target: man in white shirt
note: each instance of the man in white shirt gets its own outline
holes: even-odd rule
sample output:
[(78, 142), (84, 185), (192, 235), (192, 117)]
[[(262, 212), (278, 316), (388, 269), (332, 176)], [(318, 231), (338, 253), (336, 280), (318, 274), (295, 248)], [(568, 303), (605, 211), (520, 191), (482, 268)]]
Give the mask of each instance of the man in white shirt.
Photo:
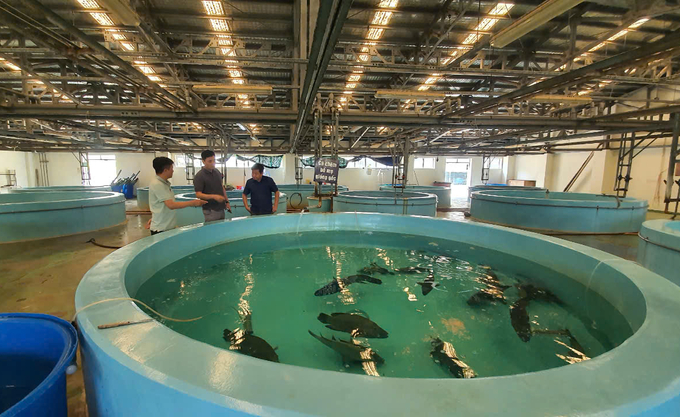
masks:
[(171, 184), (168, 180), (173, 177), (174, 169), (174, 164), (172, 160), (166, 157), (158, 157), (153, 160), (153, 165), (156, 175), (152, 180), (149, 186), (149, 202), (152, 218), (149, 223), (151, 234), (152, 235), (175, 228), (177, 223), (175, 210), (190, 207), (199, 207), (205, 205), (207, 201), (197, 199), (185, 202), (176, 202), (174, 199), (174, 193), (171, 188)]

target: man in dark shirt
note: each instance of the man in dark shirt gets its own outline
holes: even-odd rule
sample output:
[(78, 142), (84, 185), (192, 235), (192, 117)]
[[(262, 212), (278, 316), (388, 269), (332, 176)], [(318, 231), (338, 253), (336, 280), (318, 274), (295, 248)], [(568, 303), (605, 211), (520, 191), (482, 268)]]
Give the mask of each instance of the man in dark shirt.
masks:
[[(263, 175), (264, 166), (258, 163), (252, 166), (252, 178), (247, 181), (242, 196), (245, 208), (253, 215), (274, 214), (277, 210), (279, 202), (280, 193), (277, 186), (272, 178)], [(271, 195), (274, 191), (275, 195), (275, 201), (273, 207)], [(248, 205), (248, 195), (250, 195), (251, 205)]]
[(222, 174), (215, 166), (215, 153), (210, 150), (204, 150), (201, 155), (204, 167), (194, 176), (194, 187), (197, 198), (208, 201), (203, 207), (203, 211), (205, 222), (220, 220), (225, 219), (225, 203), (227, 209), (231, 212), (231, 207), (227, 197), (225, 189), (222, 183)]

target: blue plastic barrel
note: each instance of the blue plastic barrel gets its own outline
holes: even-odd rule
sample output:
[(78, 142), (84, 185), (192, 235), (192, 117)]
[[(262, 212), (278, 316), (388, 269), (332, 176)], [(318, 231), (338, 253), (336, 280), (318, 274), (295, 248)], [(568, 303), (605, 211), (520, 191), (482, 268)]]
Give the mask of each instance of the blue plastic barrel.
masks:
[(21, 417), (34, 416), (67, 417), (66, 378), (67, 368), (74, 362), (77, 346), (77, 333), (71, 324), (54, 316), (38, 314), (16, 313), (0, 314), (0, 417)]

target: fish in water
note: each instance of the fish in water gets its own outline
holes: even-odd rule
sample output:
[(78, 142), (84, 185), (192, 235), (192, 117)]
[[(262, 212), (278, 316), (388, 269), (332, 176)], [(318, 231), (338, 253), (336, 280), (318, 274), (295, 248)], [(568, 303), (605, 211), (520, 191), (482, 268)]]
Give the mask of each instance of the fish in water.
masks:
[(243, 354), (268, 361), (279, 362), (279, 359), (273, 347), (260, 337), (249, 334), (242, 330), (231, 331), (228, 329), (224, 329), (223, 333), (223, 337), (230, 345), (229, 349), (234, 350)]
[(424, 281), (425, 282), (417, 282), (417, 284), (421, 286), (423, 296), (424, 296), (430, 293), (438, 284), (435, 283), (435, 279), (433, 271), (430, 271), (430, 272)]
[(518, 284), (517, 287), (521, 298), (525, 298), (532, 301), (541, 301), (550, 302), (561, 305), (563, 303), (555, 294), (548, 290), (537, 287), (532, 284)]
[(316, 296), (321, 296), (328, 295), (340, 292), (344, 288), (351, 284), (356, 283), (371, 283), (380, 285), (383, 282), (380, 279), (374, 278), (367, 275), (353, 275), (346, 278), (336, 279), (330, 282), (330, 283), (319, 289), (313, 294)]
[(374, 274), (378, 273), (384, 275), (388, 274), (390, 275), (394, 275), (394, 273), (378, 265), (374, 262), (372, 262), (369, 267), (365, 267), (358, 271), (359, 272), (363, 274)]
[(498, 301), (506, 305), (506, 300), (504, 294), (505, 289), (509, 288), (509, 286), (500, 285), (498, 286), (489, 285), (471, 296), (467, 301), (467, 305), (475, 306), (492, 302)]
[(253, 333), (252, 320), (252, 315), (250, 311), (246, 308), (240, 308), (240, 309), (236, 311), (238, 312), (240, 319), (243, 325), (244, 331), (247, 334), (252, 335)]
[(358, 342), (336, 339), (333, 337), (329, 339), (309, 331), (309, 334), (322, 343), (334, 350), (342, 356), (343, 362), (347, 363), (356, 362), (374, 362), (380, 364), (384, 364), (384, 359), (377, 354), (374, 350)]
[(411, 267), (406, 267), (395, 269), (395, 272), (405, 274), (416, 274), (420, 273), (429, 272), (430, 270), (429, 268), (421, 267), (417, 267), (409, 266)]
[(383, 329), (374, 322), (367, 318), (357, 314), (339, 313), (333, 313), (329, 315), (322, 313), (318, 315), (318, 320), (326, 324), (326, 327), (333, 330), (349, 333), (353, 337), (380, 338), (388, 338), (388, 332)]
[(432, 350), (431, 355), (434, 361), (447, 368), (452, 375), (458, 378), (474, 378), (477, 376), (473, 369), (468, 366), (468, 365), (458, 358), (456, 351), (451, 343), (443, 341), (437, 337), (431, 339)]
[(532, 333), (529, 315), (526, 309), (529, 301), (525, 298), (521, 298), (511, 305), (510, 310), (510, 314), (512, 326), (520, 339), (525, 342), (527, 342), (531, 339)]

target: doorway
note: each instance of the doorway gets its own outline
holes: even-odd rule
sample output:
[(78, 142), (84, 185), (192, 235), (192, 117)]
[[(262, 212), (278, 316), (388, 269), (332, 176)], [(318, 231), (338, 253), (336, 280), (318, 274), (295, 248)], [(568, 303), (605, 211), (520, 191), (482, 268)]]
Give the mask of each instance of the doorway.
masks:
[(468, 191), (471, 179), (471, 162), (469, 158), (449, 158), (446, 159), (445, 177), (445, 181), (451, 183), (451, 190), (452, 198), (463, 198), (467, 199)]

